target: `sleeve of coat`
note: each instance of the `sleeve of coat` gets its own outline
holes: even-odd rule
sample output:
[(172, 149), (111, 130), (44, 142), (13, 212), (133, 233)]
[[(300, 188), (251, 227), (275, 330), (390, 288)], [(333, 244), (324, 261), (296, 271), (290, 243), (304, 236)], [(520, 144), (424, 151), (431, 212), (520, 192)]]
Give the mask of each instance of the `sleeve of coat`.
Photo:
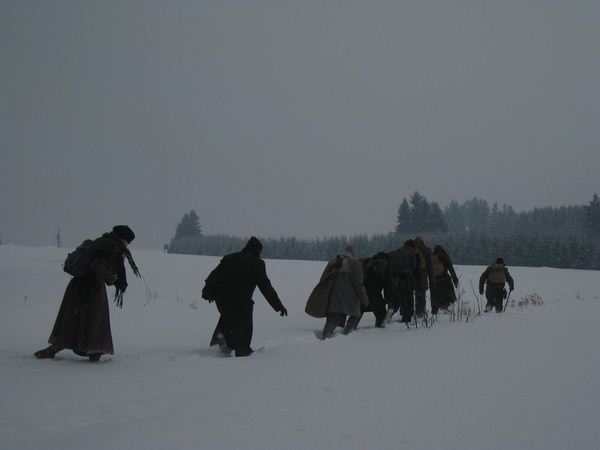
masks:
[(458, 284), (459, 280), (452, 263), (450, 260), (449, 269), (450, 273), (454, 283), (456, 285)]
[(262, 294), (274, 310), (278, 312), (283, 309), (283, 305), (271, 283), (266, 273), (266, 269), (265, 264), (263, 260), (259, 260), (256, 267), (256, 279), (257, 285)]
[(368, 306), (369, 302), (365, 287), (364, 286), (364, 280), (363, 276), (362, 265), (360, 261), (356, 260), (353, 265), (353, 272), (352, 281), (354, 285), (354, 288), (360, 300), (360, 304), (364, 306)]
[(510, 290), (514, 290), (514, 281), (507, 268), (505, 267), (504, 269), (506, 278), (509, 285)]
[(479, 290), (482, 291), (483, 291), (485, 283), (488, 277), (489, 271), (489, 266), (482, 274), (479, 281)]

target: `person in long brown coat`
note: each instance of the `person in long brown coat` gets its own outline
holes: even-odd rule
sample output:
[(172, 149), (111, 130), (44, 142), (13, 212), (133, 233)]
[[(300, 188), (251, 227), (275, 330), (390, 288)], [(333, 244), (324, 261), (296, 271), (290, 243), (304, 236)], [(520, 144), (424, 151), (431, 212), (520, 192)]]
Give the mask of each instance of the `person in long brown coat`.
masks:
[(117, 290), (115, 297), (118, 306), (122, 306), (122, 295), (127, 287), (126, 271), (124, 265), (124, 256), (127, 258), (135, 274), (140, 275), (127, 247), (136, 236), (127, 225), (116, 225), (112, 231), (93, 241), (86, 251), (89, 256), (89, 268), (85, 275), (72, 278), (67, 287), (53, 328), (49, 340), (50, 346), (35, 353), (38, 359), (54, 358), (57, 352), (67, 348), (81, 356), (88, 356), (90, 361), (99, 361), (102, 354), (113, 354), (114, 350), (110, 325), (109, 309), (106, 286), (115, 286)]
[(436, 245), (433, 250), (432, 261), (433, 272), (435, 277), (432, 310), (432, 314), (437, 314), (440, 308), (446, 312), (457, 299), (455, 289), (458, 286), (459, 280), (454, 269), (451, 259), (447, 252), (440, 245)]

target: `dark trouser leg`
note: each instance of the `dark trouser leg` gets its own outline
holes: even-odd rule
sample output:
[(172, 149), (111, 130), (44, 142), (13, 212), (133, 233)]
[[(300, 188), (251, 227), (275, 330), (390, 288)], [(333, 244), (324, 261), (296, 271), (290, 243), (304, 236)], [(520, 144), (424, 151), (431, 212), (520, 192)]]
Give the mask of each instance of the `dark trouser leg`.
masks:
[(430, 289), (431, 313), (433, 314), (437, 314), (439, 309), (439, 304), (437, 291), (437, 287), (431, 287)]
[(401, 317), (402, 315), (401, 321), (405, 323), (411, 322), (414, 314), (414, 299), (411, 291), (411, 294), (406, 293), (402, 296), (401, 309)]
[(495, 299), (495, 308), (496, 312), (502, 312), (503, 308), (503, 298), (504, 297), (500, 296)]
[(400, 297), (400, 307), (402, 319), (401, 318), (402, 322), (406, 323), (411, 322), (414, 314), (414, 292), (408, 280), (403, 279), (400, 283), (399, 289)]
[(384, 301), (382, 299), (373, 305), (373, 310), (375, 317), (375, 326), (379, 328), (385, 328), (386, 308)]
[(426, 291), (428, 290), (420, 288), (415, 291), (415, 311), (416, 315), (420, 317), (424, 315), (426, 308)]
[(486, 308), (487, 312), (493, 308), (496, 308), (497, 311), (502, 309), (503, 293), (503, 286), (494, 284), (487, 283), (485, 293), (487, 301)]
[(252, 352), (250, 346), (253, 333), (253, 302), (243, 304), (239, 304), (234, 307), (219, 308), (221, 315), (217, 328), (216, 333), (219, 332), (223, 333), (228, 348), (236, 351), (236, 356), (246, 356)]
[(379, 283), (378, 285), (365, 285), (367, 293), (369, 300), (369, 307), (365, 310), (371, 311), (374, 313), (376, 321), (375, 322), (375, 326), (381, 328), (385, 327), (386, 308), (386, 304), (384, 299), (382, 295), (382, 287)]
[(392, 274), (388, 279), (385, 286), (384, 291), (385, 298), (388, 303), (388, 309), (395, 313), (399, 310), (400, 306), (399, 283), (399, 276), (396, 274)]
[(250, 355), (253, 351), (250, 346), (252, 338), (253, 332), (253, 325), (252, 304), (249, 311), (245, 317), (239, 328), (237, 332), (235, 352), (236, 356), (246, 356)]
[(500, 294), (496, 296), (495, 301), (495, 306), (496, 312), (502, 312), (503, 310), (503, 305), (506, 291), (502, 288), (499, 293)]
[(326, 322), (323, 331), (323, 339), (331, 338), (334, 334), (335, 328), (337, 328), (342, 317), (345, 321), (345, 315), (336, 313), (328, 313), (326, 317)]
[(347, 335), (348, 334), (356, 329), (357, 326), (360, 319), (360, 315), (359, 317), (349, 316), (343, 331), (343, 334)]
[(250, 314), (244, 328), (240, 330), (238, 339), (239, 345), (235, 352), (237, 356), (246, 356), (250, 355), (253, 351), (250, 346), (252, 338), (253, 332), (253, 319), (252, 314)]
[(363, 313), (361, 312), (360, 316), (352, 318), (350, 316), (346, 322), (346, 327), (350, 323), (354, 324), (353, 325), (353, 330), (356, 330), (359, 323), (363, 316)]

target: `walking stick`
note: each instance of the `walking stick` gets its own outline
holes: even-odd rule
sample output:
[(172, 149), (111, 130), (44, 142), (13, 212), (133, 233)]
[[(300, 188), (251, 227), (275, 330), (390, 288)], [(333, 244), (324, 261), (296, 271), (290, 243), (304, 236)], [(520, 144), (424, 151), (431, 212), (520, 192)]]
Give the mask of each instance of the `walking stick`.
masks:
[(506, 302), (503, 309), (503, 311), (504, 313), (506, 309), (509, 302), (509, 299), (512, 292), (512, 290), (509, 290), (508, 296), (507, 297)]

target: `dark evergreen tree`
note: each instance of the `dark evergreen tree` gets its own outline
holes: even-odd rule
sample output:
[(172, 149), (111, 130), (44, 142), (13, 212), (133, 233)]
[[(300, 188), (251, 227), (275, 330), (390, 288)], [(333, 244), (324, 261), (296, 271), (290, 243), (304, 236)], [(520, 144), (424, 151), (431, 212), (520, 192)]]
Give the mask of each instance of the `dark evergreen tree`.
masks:
[(458, 202), (454, 198), (444, 210), (445, 219), (447, 223), (448, 229), (451, 232), (457, 233), (461, 233), (465, 231), (465, 221), (463, 212)]
[(444, 214), (441, 208), (437, 202), (431, 202), (429, 205), (429, 212), (423, 231), (428, 232), (448, 232), (448, 225), (445, 218)]
[(464, 213), (466, 229), (470, 232), (480, 232), (487, 231), (490, 213), (490, 209), (487, 201), (474, 197), (474, 198), (465, 202), (462, 207)]
[(439, 205), (435, 202), (429, 203), (425, 197), (416, 190), (410, 197), (410, 203), (404, 198), (398, 209), (397, 224), (395, 229), (396, 234), (428, 232), (444, 232), (448, 230), (448, 226), (443, 213)]
[(404, 198), (398, 209), (397, 220), (397, 224), (395, 229), (397, 234), (408, 232), (412, 232), (413, 223), (412, 216), (412, 212), (409, 204), (406, 198)]
[(584, 221), (583, 225), (585, 230), (592, 235), (600, 235), (600, 199), (598, 195), (594, 194), (592, 201), (588, 205), (584, 206)]
[(411, 195), (410, 199), (412, 222), (412, 226), (410, 232), (419, 232), (419, 230), (426, 231), (432, 231), (424, 229), (427, 225), (429, 218), (430, 210), (430, 206), (426, 198), (417, 191), (416, 191)]
[(174, 239), (189, 238), (193, 238), (201, 236), (201, 228), (198, 216), (194, 209), (184, 215), (180, 223), (177, 225)]

